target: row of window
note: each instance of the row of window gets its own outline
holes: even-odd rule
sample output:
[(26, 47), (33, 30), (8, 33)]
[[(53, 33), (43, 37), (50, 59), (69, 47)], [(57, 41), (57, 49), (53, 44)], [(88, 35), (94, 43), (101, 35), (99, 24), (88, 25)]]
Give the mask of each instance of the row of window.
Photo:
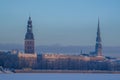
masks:
[(35, 48), (31, 46), (27, 46), (26, 48), (25, 46), (25, 49), (32, 50)]
[(32, 41), (27, 41), (26, 40), (25, 45), (34, 44), (34, 42)]

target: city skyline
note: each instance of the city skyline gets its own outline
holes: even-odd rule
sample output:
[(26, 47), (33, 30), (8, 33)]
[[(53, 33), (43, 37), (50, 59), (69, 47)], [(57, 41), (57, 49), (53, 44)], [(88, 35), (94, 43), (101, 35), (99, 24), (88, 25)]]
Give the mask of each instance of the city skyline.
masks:
[[(100, 23), (102, 42), (103, 46), (119, 46), (120, 40), (120, 39), (117, 34), (120, 34), (119, 30), (120, 22), (119, 24), (120, 18), (119, 3), (120, 1), (118, 0), (113, 1), (111, 0), (108, 2), (109, 1), (105, 0), (98, 1), (100, 0), (93, 1), (95, 0), (89, 1), (88, 0), (82, 1), (77, 1), (79, 0), (71, 1), (73, 0), (67, 1), (53, 1), (55, 0), (49, 1), (31, 1), (25, 0), (27, 1), (14, 1), (16, 0), (10, 1), (6, 0), (1, 2), (1, 7), (0, 9), (2, 10), (0, 14), (1, 19), (0, 20), (1, 21), (0, 25), (1, 27), (0, 32), (1, 32), (0, 36), (1, 38), (0, 43), (6, 44), (4, 43), (12, 44), (10, 43), (19, 44), (23, 44), (24, 42), (23, 38), (26, 31), (26, 19), (27, 21), (29, 14), (32, 18), (33, 22), (33, 33), (34, 31), (36, 45), (52, 45), (56, 44), (63, 45), (75, 45), (86, 46), (95, 45), (96, 32), (97, 28), (97, 25), (98, 15), (100, 19)], [(26, 2), (28, 1), (29, 3)]]

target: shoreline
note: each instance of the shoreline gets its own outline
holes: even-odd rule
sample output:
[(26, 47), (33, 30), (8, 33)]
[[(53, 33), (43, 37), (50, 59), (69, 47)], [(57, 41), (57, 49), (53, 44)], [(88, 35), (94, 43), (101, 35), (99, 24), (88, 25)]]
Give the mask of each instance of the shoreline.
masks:
[(14, 73), (97, 73), (101, 74), (99, 73), (103, 74), (101, 73), (114, 74), (120, 74), (120, 71), (92, 71), (78, 70), (15, 70)]

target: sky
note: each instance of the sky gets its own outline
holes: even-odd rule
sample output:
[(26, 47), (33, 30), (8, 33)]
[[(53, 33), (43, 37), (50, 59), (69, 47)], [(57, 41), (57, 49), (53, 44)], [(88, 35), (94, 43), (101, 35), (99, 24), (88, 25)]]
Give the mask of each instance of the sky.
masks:
[(64, 45), (66, 46), (71, 45), (84, 46), (88, 46), (95, 45), (96, 35), (97, 30), (98, 18), (99, 16), (102, 41), (103, 46), (119, 46), (120, 44), (120, 36), (119, 38), (120, 30), (120, 0), (0, 0), (0, 43), (5, 44), (24, 44), (24, 40), (27, 26), (27, 21), (29, 16), (31, 16), (33, 23), (33, 32), (35, 37), (35, 41), (36, 45)]

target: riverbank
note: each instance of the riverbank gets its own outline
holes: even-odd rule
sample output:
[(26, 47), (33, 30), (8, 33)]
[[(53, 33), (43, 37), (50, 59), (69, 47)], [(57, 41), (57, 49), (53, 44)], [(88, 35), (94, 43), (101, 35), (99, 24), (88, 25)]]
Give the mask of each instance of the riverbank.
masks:
[(13, 72), (18, 73), (101, 73), (114, 74), (120, 74), (120, 71), (96, 71), (98, 70), (87, 71), (81, 70), (83, 71), (79, 70), (16, 70)]
[(9, 70), (3, 70), (5, 71), (0, 71), (0, 74), (8, 74), (15, 73)]

